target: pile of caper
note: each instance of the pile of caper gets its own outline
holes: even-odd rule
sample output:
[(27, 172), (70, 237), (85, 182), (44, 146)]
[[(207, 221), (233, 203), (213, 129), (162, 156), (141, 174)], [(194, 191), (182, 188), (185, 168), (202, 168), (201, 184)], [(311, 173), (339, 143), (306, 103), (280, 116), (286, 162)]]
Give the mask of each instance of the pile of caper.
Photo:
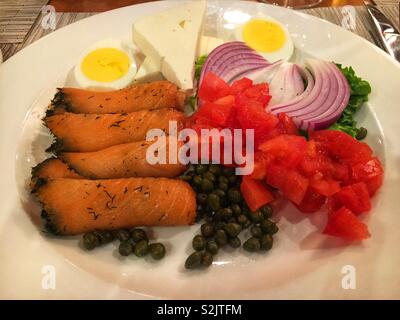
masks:
[(132, 253), (138, 257), (143, 257), (150, 253), (151, 257), (155, 260), (161, 260), (165, 255), (166, 251), (164, 245), (161, 243), (155, 243), (149, 244), (148, 237), (144, 229), (134, 228), (130, 230), (126, 229), (112, 230), (114, 231), (101, 230), (88, 232), (83, 235), (83, 240), (82, 242), (85, 249), (92, 250), (96, 247), (109, 243), (117, 239), (120, 241), (118, 249), (120, 256), (128, 256)]
[[(207, 165), (203, 164), (193, 165), (179, 178), (190, 183), (196, 192), (197, 202), (197, 212), (198, 220), (204, 220), (205, 223), (201, 225), (201, 233), (193, 238), (192, 246), (195, 251), (187, 258), (184, 266), (188, 269), (211, 266), (214, 257), (222, 247), (229, 246), (236, 249), (242, 246), (244, 250), (251, 252), (271, 250), (273, 243), (273, 236), (279, 229), (271, 219), (273, 211), (272, 206), (266, 205), (255, 212), (251, 212), (244, 200), (240, 191), (241, 177), (235, 175), (235, 169), (214, 164)], [(251, 237), (242, 244), (239, 236), (242, 231), (250, 227)]]

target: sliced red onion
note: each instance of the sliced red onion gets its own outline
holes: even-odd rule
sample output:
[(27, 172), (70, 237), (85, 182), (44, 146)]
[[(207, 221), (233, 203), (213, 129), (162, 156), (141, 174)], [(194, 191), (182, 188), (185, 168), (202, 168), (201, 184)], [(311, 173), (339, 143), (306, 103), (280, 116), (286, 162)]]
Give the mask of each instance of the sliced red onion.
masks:
[(246, 73), (269, 65), (268, 61), (266, 60), (243, 42), (236, 41), (222, 44), (216, 48), (210, 53), (203, 66), (200, 78), (200, 83), (207, 72), (212, 72), (228, 83), (232, 82), (233, 80)]
[(293, 63), (286, 62), (282, 64), (273, 77), (270, 83), (270, 93), (272, 97), (270, 104), (273, 105), (290, 101), (290, 100), (304, 92), (304, 83), (300, 73), (300, 69), (297, 65)]
[(252, 80), (254, 84), (265, 83), (270, 83), (275, 74), (280, 66), (283, 62), (282, 60), (279, 60), (275, 62), (266, 66), (256, 68), (256, 69), (248, 71), (242, 74), (237, 76), (235, 79), (232, 79), (232, 82), (240, 79), (244, 77), (245, 77)]
[(274, 114), (278, 114), (283, 112), (292, 117), (295, 122), (300, 128), (305, 130), (312, 129), (323, 129), (334, 123), (341, 114), (348, 103), (350, 92), (350, 88), (345, 78), (339, 69), (332, 63), (314, 59), (308, 59), (306, 65), (311, 72), (314, 79), (314, 83), (311, 89), (309, 79), (307, 79), (308, 84), (306, 90), (300, 95), (288, 102), (282, 103), (269, 107), (269, 111)]

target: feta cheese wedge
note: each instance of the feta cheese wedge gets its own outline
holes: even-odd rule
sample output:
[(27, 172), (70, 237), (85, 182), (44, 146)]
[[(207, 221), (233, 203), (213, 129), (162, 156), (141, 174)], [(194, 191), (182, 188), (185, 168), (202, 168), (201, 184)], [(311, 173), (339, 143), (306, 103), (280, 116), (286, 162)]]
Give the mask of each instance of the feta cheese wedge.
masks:
[(199, 44), (199, 39), (202, 32), (203, 21), (206, 8), (206, 2), (201, 0), (196, 0), (173, 8), (169, 10), (158, 13), (142, 18), (133, 25), (133, 40), (146, 56), (155, 62), (159, 62), (161, 72), (166, 79), (174, 83), (183, 90), (188, 90), (193, 88), (194, 65), (197, 55)]
[(151, 59), (152, 58), (146, 57), (145, 59), (139, 68), (138, 71), (135, 76), (134, 81), (136, 83), (152, 82), (153, 81), (163, 80), (164, 78), (161, 72), (160, 67), (160, 61), (156, 62)]

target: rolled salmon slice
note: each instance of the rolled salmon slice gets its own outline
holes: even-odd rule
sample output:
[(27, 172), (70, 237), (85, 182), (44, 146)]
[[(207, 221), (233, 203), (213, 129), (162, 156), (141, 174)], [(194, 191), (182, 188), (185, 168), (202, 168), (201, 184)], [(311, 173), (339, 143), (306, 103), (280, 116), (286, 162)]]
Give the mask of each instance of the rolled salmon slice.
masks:
[(138, 226), (163, 226), (186, 225), (194, 223), (196, 212), (195, 194), (189, 184), (181, 180), (162, 178), (129, 178), (129, 179), (95, 180), (62, 179), (50, 180), (35, 189), (35, 194), (43, 207), (42, 217), (46, 220), (46, 229), (50, 232), (62, 235), (73, 235), (95, 230), (108, 230)]
[(69, 112), (87, 114), (127, 113), (143, 110), (169, 108), (175, 108), (182, 109), (185, 99), (185, 94), (179, 91), (176, 85), (168, 81), (156, 81), (148, 83), (135, 85), (120, 90), (110, 91), (95, 91), (76, 88), (60, 88), (52, 101), (52, 105), (49, 112), (52, 113), (52, 107), (57, 113), (57, 109), (62, 108)]
[(61, 151), (74, 152), (87, 152), (96, 151), (116, 145), (145, 140), (147, 132), (151, 129), (160, 129), (169, 134), (169, 121), (176, 121), (178, 129), (182, 126), (182, 122), (184, 118), (184, 114), (174, 109), (161, 109), (151, 111), (147, 110), (123, 114), (76, 114), (68, 112), (45, 117), (44, 122), (56, 138), (56, 142), (47, 150), (55, 152)]
[[(96, 152), (76, 153), (62, 153), (58, 156), (78, 173), (82, 176), (91, 179), (107, 179), (137, 177), (166, 177), (173, 178), (185, 171), (186, 166), (174, 160), (178, 160), (178, 151), (183, 143), (177, 141), (176, 137), (165, 137), (173, 139), (172, 150), (176, 151), (176, 159), (170, 159), (169, 154), (169, 150), (170, 144), (168, 139), (163, 139), (157, 142), (147, 141), (136, 142), (114, 146)], [(160, 158), (165, 154), (165, 159), (156, 163), (152, 162), (150, 158)], [(157, 145), (152, 144), (157, 143)]]
[(56, 158), (49, 158), (40, 163), (32, 169), (32, 179), (39, 179), (37, 178), (45, 179), (49, 178), (53, 179), (64, 178), (79, 179), (83, 179), (77, 172), (72, 169), (65, 163), (61, 160)]

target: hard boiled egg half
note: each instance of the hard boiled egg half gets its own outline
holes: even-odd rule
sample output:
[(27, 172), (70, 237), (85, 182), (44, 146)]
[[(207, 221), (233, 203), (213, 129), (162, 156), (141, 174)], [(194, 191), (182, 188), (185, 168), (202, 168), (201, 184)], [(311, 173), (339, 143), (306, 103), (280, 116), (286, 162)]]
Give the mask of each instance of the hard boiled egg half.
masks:
[(109, 90), (117, 90), (128, 86), (132, 83), (137, 72), (137, 65), (135, 59), (135, 54), (136, 50), (130, 42), (117, 39), (105, 39), (94, 44), (83, 53), (80, 58), (74, 69), (73, 76), (76, 86), (86, 89)]
[(234, 36), (236, 40), (245, 42), (248, 46), (252, 48), (270, 62), (274, 62), (281, 59), (288, 60), (292, 56), (294, 47), (293, 46), (293, 42), (287, 29), (283, 24), (271, 17), (263, 14), (259, 14), (255, 16), (237, 26), (234, 33)]

